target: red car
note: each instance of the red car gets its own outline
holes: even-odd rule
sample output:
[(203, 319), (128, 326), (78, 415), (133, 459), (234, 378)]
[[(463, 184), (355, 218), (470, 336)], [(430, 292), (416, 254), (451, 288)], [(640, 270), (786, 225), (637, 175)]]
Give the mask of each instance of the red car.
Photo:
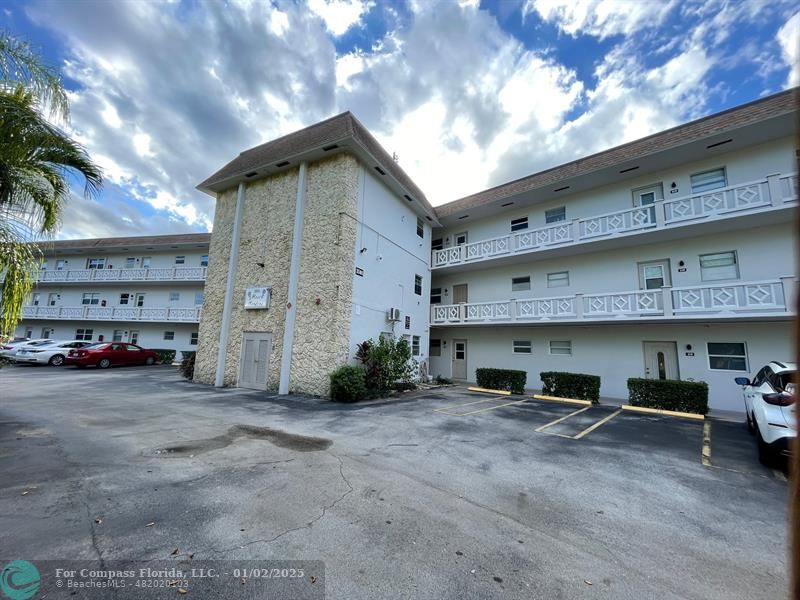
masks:
[(134, 344), (119, 342), (103, 342), (90, 345), (83, 348), (70, 350), (65, 360), (65, 364), (74, 365), (79, 368), (84, 368), (88, 366), (96, 366), (100, 368), (107, 368), (113, 365), (127, 365), (136, 364), (153, 365), (157, 360), (157, 355), (154, 351), (148, 350)]

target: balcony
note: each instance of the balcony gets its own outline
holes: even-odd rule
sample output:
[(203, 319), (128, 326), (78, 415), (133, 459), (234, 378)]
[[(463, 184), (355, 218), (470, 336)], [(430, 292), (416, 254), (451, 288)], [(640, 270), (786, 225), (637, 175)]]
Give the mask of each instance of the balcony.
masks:
[(130, 307), (122, 306), (112, 307), (90, 306), (76, 306), (72, 307), (60, 306), (24, 306), (23, 311), (23, 319), (76, 320), (105, 321), (175, 322), (196, 323), (200, 321), (202, 308), (198, 307), (177, 308), (159, 307)]
[(674, 288), (667, 286), (660, 289), (574, 295), (548, 298), (524, 299), (431, 306), (431, 325), (473, 325), (511, 323), (528, 324), (558, 322), (631, 321), (639, 319), (666, 319), (727, 318), (750, 316), (790, 315), (785, 299), (792, 297), (795, 278), (788, 276), (777, 280), (765, 281), (726, 283)]
[(207, 267), (168, 267), (167, 268), (95, 269), (63, 270), (41, 270), (38, 275), (38, 283), (71, 283), (94, 282), (135, 282), (150, 281), (154, 282), (167, 281), (205, 281), (207, 273)]
[(663, 231), (740, 216), (765, 213), (797, 204), (797, 174), (771, 175), (761, 180), (729, 187), (702, 194), (660, 201), (652, 205), (637, 207), (600, 215), (556, 223), (541, 228), (524, 230), (499, 237), (433, 251), (431, 262), (432, 269), (472, 264), (481, 261), (521, 255), (557, 248), (657, 231)]

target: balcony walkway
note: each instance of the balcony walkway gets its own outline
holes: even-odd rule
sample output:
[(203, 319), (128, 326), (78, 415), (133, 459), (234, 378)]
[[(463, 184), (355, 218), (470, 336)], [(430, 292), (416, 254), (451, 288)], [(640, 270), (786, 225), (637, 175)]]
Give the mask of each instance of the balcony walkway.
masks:
[(202, 311), (201, 307), (133, 307), (119, 306), (113, 307), (91, 306), (76, 306), (72, 307), (60, 306), (24, 306), (23, 311), (23, 319), (74, 320), (99, 321), (131, 321), (154, 322), (179, 322), (196, 323), (200, 321)]

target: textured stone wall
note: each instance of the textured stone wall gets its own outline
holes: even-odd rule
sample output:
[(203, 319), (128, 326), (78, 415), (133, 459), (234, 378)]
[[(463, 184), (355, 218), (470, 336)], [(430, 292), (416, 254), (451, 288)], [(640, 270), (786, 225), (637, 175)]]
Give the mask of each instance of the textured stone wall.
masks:
[(341, 154), (324, 161), (309, 165), (298, 285), (297, 310), (290, 383), (291, 390), (326, 397), (329, 391), (329, 375), (336, 367), (347, 362), (351, 321), (351, 306), (354, 274), (359, 166), (357, 160), (349, 155)]
[[(359, 167), (356, 158), (343, 154), (309, 165), (300, 260), (295, 337), (289, 390), (324, 396), (328, 393), (330, 371), (347, 361), (350, 327)], [(299, 171), (294, 169), (247, 185), (224, 379), (226, 385), (236, 385), (239, 371), (242, 339), (244, 331), (270, 332), (273, 337), (267, 388), (274, 391), (278, 387), (286, 311), (296, 195)], [(235, 188), (218, 197), (210, 249), (208, 274), (195, 373), (195, 381), (212, 384), (215, 377), (218, 346), (236, 199)], [(272, 285), (272, 303), (268, 310), (243, 310), (245, 287)]]

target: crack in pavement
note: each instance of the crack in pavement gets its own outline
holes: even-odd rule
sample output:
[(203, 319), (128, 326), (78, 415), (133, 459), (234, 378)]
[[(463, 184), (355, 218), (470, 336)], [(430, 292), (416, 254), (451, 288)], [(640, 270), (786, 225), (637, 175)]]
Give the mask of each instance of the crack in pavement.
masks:
[(100, 562), (100, 566), (104, 568), (105, 566), (105, 560), (99, 546), (95, 529), (95, 524), (94, 519), (91, 514), (90, 506), (86, 500), (81, 500), (86, 509), (87, 518), (89, 519), (91, 543), (94, 550), (97, 555)]

